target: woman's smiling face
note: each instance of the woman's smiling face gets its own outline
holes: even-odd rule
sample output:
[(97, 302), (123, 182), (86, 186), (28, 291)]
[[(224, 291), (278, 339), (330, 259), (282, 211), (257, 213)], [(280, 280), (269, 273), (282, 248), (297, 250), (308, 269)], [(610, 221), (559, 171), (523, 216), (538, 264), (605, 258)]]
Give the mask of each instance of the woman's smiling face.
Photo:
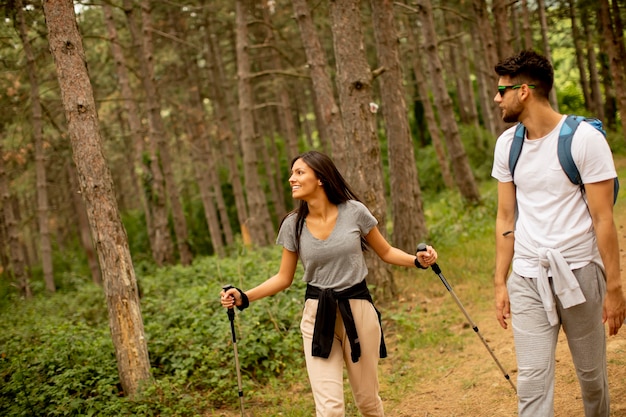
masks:
[(292, 167), (292, 172), (289, 181), (291, 188), (293, 198), (304, 200), (313, 195), (321, 189), (321, 182), (317, 177), (313, 169), (300, 158), (295, 161)]

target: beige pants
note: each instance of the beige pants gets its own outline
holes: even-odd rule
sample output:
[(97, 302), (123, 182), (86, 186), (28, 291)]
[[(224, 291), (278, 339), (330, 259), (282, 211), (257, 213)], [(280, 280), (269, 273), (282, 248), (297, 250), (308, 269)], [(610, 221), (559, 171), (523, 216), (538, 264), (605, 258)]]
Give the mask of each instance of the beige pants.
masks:
[(331, 352), (328, 358), (313, 357), (311, 353), (315, 319), (319, 300), (309, 299), (305, 304), (301, 325), (307, 369), (315, 402), (317, 417), (344, 417), (345, 411), (343, 388), (343, 364), (345, 363), (355, 403), (363, 417), (383, 417), (384, 413), (381, 398), (379, 397), (378, 366), (381, 332), (378, 317), (373, 305), (368, 300), (349, 300), (355, 322), (358, 336), (361, 346), (361, 356), (355, 364), (351, 359), (351, 349), (341, 316), (338, 309), (336, 318), (334, 340)]

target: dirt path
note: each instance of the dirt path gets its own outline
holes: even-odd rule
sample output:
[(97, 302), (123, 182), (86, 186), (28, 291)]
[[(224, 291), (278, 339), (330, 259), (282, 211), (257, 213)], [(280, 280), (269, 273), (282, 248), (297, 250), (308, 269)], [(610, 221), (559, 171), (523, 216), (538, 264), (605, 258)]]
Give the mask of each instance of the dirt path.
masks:
[[(470, 417), (517, 416), (516, 397), (513, 390), (477, 336), (473, 335), (476, 343), (465, 343), (461, 352), (424, 358), (416, 358), (415, 364), (425, 363), (432, 371), (411, 389), (410, 393), (404, 396), (402, 402), (396, 405), (386, 403), (386, 416), (391, 417), (446, 417), (465, 416)], [(555, 403), (555, 417), (584, 416), (579, 387), (565, 338), (561, 331), (557, 348)], [(622, 328), (617, 336), (607, 337), (607, 354), (611, 400), (611, 416), (626, 416), (626, 326)], [(512, 382), (516, 380), (513, 338), (510, 330), (503, 330), (495, 323), (494, 312), (490, 310), (470, 315), (500, 362), (510, 375)], [(626, 289), (626, 211), (619, 202), (615, 214), (621, 249), (622, 282)], [(394, 388), (391, 384), (383, 387), (383, 392)]]

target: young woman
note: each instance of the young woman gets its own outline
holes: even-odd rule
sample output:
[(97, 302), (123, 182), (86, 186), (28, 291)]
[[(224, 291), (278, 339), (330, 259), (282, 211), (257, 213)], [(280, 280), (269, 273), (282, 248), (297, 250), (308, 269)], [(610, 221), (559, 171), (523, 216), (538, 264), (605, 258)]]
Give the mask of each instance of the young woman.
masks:
[(390, 245), (378, 230), (376, 219), (352, 191), (330, 158), (318, 151), (309, 151), (292, 160), (290, 183), (293, 197), (301, 201), (298, 207), (284, 218), (278, 234), (277, 243), (283, 246), (281, 263), (278, 273), (260, 285), (245, 292), (236, 288), (221, 293), (221, 304), (226, 308), (246, 308), (250, 302), (278, 293), (292, 284), (298, 260), (302, 261), (307, 287), (301, 329), (308, 373), (315, 402), (317, 417), (344, 417), (343, 366), (345, 362), (356, 406), (364, 417), (384, 417), (382, 402), (379, 396), (377, 369), (378, 359), (386, 355), (379, 314), (374, 306), (365, 281), (368, 272), (363, 254), (367, 247), (372, 250), (385, 262), (396, 265), (426, 269), (437, 261), (437, 252), (431, 247), (412, 255)]

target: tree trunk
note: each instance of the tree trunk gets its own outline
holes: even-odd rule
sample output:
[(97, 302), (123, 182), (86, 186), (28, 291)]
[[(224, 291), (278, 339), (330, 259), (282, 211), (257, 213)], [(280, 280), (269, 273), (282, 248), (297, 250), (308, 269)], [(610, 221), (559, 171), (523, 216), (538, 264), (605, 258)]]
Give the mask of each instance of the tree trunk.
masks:
[(528, 0), (521, 0), (522, 15), (522, 19), (523, 23), (522, 28), (524, 43), (524, 49), (532, 49), (533, 47), (532, 28), (531, 30), (530, 19), (531, 21), (530, 13), (528, 7)]
[(299, 26), (301, 38), (307, 58), (307, 66), (309, 70), (313, 86), (313, 91), (315, 98), (316, 114), (321, 116), (320, 131), (320, 135), (331, 144), (331, 153), (333, 160), (341, 172), (347, 172), (349, 167), (347, 151), (347, 140), (340, 109), (335, 99), (334, 91), (326, 56), (313, 21), (307, 0), (292, 0), (295, 16)]
[(514, 54), (513, 50), (511, 34), (509, 28), (510, 23), (509, 14), (507, 8), (510, 7), (508, 0), (492, 0), (492, 9), (497, 45), (498, 58), (501, 60)]
[[(551, 48), (549, 43), (548, 34), (549, 29), (547, 24), (547, 20), (544, 0), (537, 0), (537, 5), (540, 21), (542, 39), (543, 49), (543, 55), (550, 61), (552, 61), (551, 54)], [(549, 94), (549, 99), (552, 107), (555, 111), (559, 110), (558, 102), (556, 92), (556, 88), (552, 88)]]
[(438, 54), (438, 43), (432, 13), (432, 8), (430, 0), (419, 0), (418, 16), (422, 24), (423, 39), (427, 58), (429, 62), (431, 70), (430, 74), (433, 85), (433, 95), (438, 112), (443, 133), (449, 153), (455, 181), (460, 193), (467, 202), (476, 203), (480, 201), (480, 194), (463, 145), (458, 128), (451, 99), (448, 93), (443, 76), (441, 61)]
[(600, 22), (602, 29), (602, 42), (609, 59), (609, 67), (615, 90), (616, 103), (618, 112), (623, 116), (620, 117), (621, 125), (622, 135), (626, 141), (626, 82), (623, 71), (624, 67), (624, 56), (620, 56), (620, 48), (619, 41), (614, 29), (608, 0), (600, 0), (599, 4), (600, 8)]
[(39, 89), (39, 83), (35, 61), (35, 57), (28, 36), (28, 30), (23, 13), (23, 5), (21, 0), (17, 0), (16, 7), (19, 31), (27, 61), (27, 71), (29, 76), (32, 125), (32, 132), (34, 141), (37, 201), (37, 215), (42, 268), (46, 291), (55, 292), (56, 288), (54, 280), (52, 257), (52, 249), (50, 239), (48, 194), (44, 144), (42, 112)]
[(9, 259), (12, 276), (16, 286), (19, 290), (20, 296), (28, 299), (32, 298), (32, 292), (29, 281), (26, 265), (20, 230), (13, 207), (8, 178), (5, 166), (5, 158), (2, 147), (2, 140), (0, 140), (0, 207), (2, 207), (3, 222), (6, 228), (6, 234), (8, 239)]
[[(222, 159), (228, 168), (229, 176), (229, 181), (232, 187), (239, 224), (244, 225), (248, 216), (248, 211), (242, 182), (237, 161), (239, 145), (237, 140), (238, 135), (233, 127), (235, 119), (230, 110), (230, 104), (227, 98), (225, 84), (220, 67), (221, 60), (217, 45), (211, 32), (211, 20), (208, 14), (205, 18), (206, 26), (204, 39), (208, 46), (204, 50), (204, 55), (207, 66), (207, 75), (209, 87), (209, 96), (212, 100), (217, 127), (216, 137), (218, 146), (222, 152)], [(230, 244), (232, 244), (232, 231), (227, 216), (222, 215), (222, 227), (225, 232), (227, 244), (229, 240), (229, 230), (231, 235)], [(220, 192), (218, 196), (218, 206), (219, 202)], [(220, 209), (220, 213), (225, 212)]]
[(162, 169), (163, 177), (169, 198), (177, 247), (180, 259), (181, 265), (189, 265), (193, 258), (189, 245), (188, 230), (180, 195), (174, 176), (173, 168), (166, 134), (161, 113), (160, 97), (157, 84), (154, 76), (152, 43), (151, 39), (152, 29), (149, 0), (142, 0), (142, 27), (144, 46), (138, 58), (141, 64), (143, 76), (142, 81), (146, 95), (146, 103), (148, 110), (148, 117), (151, 139), (155, 141), (158, 152), (158, 159)]
[(81, 191), (85, 200), (89, 219), (103, 271), (104, 288), (109, 312), (109, 323), (116, 354), (119, 375), (124, 392), (131, 396), (137, 393), (142, 383), (148, 382), (150, 378), (150, 365), (146, 340), (140, 309), (136, 279), (128, 244), (128, 239), (117, 208), (111, 175), (104, 158), (94, 96), (88, 75), (83, 46), (76, 22), (73, 2), (69, 0), (47, 0), (43, 3), (47, 27), (50, 50), (54, 58), (74, 159), (78, 172)]
[(479, 80), (479, 97), (483, 114), (483, 120), (487, 121), (486, 126), (493, 134), (497, 136), (505, 129), (505, 125), (501, 118), (498, 106), (493, 100), (494, 93), (490, 95), (489, 91), (494, 91), (498, 80), (497, 74), (494, 72), (494, 68), (498, 61), (498, 57), (493, 32), (489, 18), (487, 5), (485, 0), (472, 0), (475, 22), (474, 31), (479, 36), (472, 36), (476, 66), (477, 79)]
[[(365, 56), (359, 0), (337, 0), (330, 3), (331, 24), (337, 71), (337, 81), (341, 111), (351, 153), (349, 162), (352, 168), (344, 172), (348, 181), (378, 221), (379, 228), (382, 234), (386, 236), (386, 205), (384, 195), (381, 155), (376, 129), (376, 115), (369, 110), (372, 100), (373, 78)], [(365, 256), (369, 271), (368, 282), (376, 286), (376, 292), (384, 299), (390, 299), (396, 292), (396, 286), (389, 266), (385, 263), (372, 251), (368, 251)]]
[(152, 76), (152, 70), (144, 54), (143, 38), (135, 20), (134, 6), (132, 0), (124, 0), (124, 10), (126, 14), (129, 31), (133, 42), (133, 51), (141, 66), (140, 76), (146, 95), (148, 111), (149, 129), (148, 133), (149, 141), (148, 149), (149, 165), (152, 176), (149, 180), (152, 191), (148, 205), (153, 209), (151, 217), (154, 230), (154, 239), (153, 258), (158, 266), (173, 262), (173, 246), (168, 225), (168, 213), (163, 175), (157, 154), (157, 134), (164, 132), (156, 130), (155, 117), (160, 121), (160, 114), (155, 115), (159, 110), (158, 101), (155, 108), (154, 97), (150, 98), (148, 96), (152, 90), (151, 82)]
[(587, 53), (587, 65), (589, 72), (589, 80), (592, 106), (591, 110), (593, 114), (601, 120), (605, 120), (600, 80), (597, 63), (598, 59), (596, 54), (592, 31), (590, 27), (589, 16), (586, 10), (581, 13), (581, 18), (585, 39), (585, 45)]
[(146, 221), (147, 234), (154, 260), (161, 266), (164, 261), (158, 253), (162, 253), (156, 238), (158, 234), (153, 221), (153, 213), (160, 209), (150, 204), (154, 201), (145, 194), (147, 189), (151, 195), (163, 194), (149, 181), (144, 181), (150, 174), (150, 167), (144, 161), (144, 130), (140, 118), (140, 111), (132, 92), (127, 64), (117, 32), (112, 8), (109, 3), (103, 1), (102, 6), (110, 44), (112, 57), (115, 63), (115, 73), (122, 100), (122, 107), (124, 111), (124, 119), (127, 123), (129, 128), (128, 151), (132, 162), (130, 166), (131, 176), (136, 183), (135, 187), (138, 191), (138, 196)]
[(85, 205), (80, 193), (80, 187), (76, 167), (71, 163), (67, 163), (67, 174), (71, 197), (74, 208), (75, 215), (81, 243), (86, 255), (92, 278), (92, 282), (97, 285), (102, 285), (102, 274), (96, 251), (92, 237)]
[(268, 235), (268, 225), (271, 221), (264, 192), (259, 179), (259, 169), (262, 163), (259, 159), (259, 142), (254, 125), (252, 88), (250, 78), (250, 61), (248, 53), (247, 5), (245, 0), (236, 0), (236, 22), (237, 66), (239, 105), (239, 112), (244, 170), (244, 178), (249, 212), (248, 217), (242, 227), (242, 233), (249, 232), (251, 243), (261, 246), (267, 246), (275, 239), (274, 233)]
[(378, 77), (380, 87), (382, 106), (382, 114), (384, 118), (387, 137), (388, 149), (390, 190), (392, 205), (393, 230), (392, 241), (395, 246), (411, 253), (415, 251), (416, 245), (428, 234), (423, 210), (421, 193), (407, 113), (403, 84), (402, 68), (400, 64), (398, 46), (399, 41), (394, 23), (393, 4), (392, 0), (371, 0), (373, 27), (376, 39), (376, 47), (379, 66), (386, 70)]
[(571, 22), (573, 42), (576, 55), (576, 61), (580, 77), (580, 81), (583, 93), (585, 108), (588, 111), (592, 109), (592, 101), (589, 81), (585, 67), (585, 55), (581, 43), (581, 36), (578, 23), (577, 23), (575, 7), (575, 0), (568, 0), (570, 18)]
[(410, 56), (414, 57), (412, 61), (412, 67), (416, 82), (417, 91), (422, 104), (427, 127), (430, 135), (445, 186), (449, 189), (455, 188), (454, 180), (451, 174), (445, 147), (443, 143), (428, 89), (429, 88), (427, 78), (424, 74), (424, 67), (422, 61), (423, 52), (421, 52), (419, 36), (415, 31), (417, 30), (417, 25), (409, 25), (410, 29), (409, 31), (411, 50)]

